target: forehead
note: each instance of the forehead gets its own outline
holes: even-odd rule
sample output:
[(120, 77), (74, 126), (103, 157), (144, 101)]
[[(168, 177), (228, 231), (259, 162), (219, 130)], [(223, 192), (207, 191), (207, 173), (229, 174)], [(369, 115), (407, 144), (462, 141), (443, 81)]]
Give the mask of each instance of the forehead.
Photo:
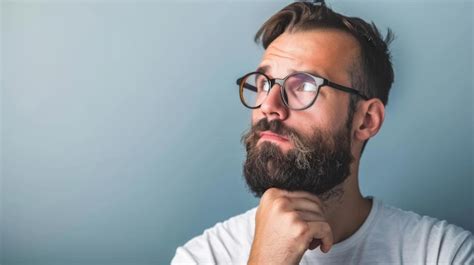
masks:
[(268, 74), (274, 77), (282, 78), (292, 72), (297, 71), (304, 71), (316, 74), (334, 81), (339, 81), (346, 84), (349, 79), (349, 72), (359, 52), (359, 47), (356, 40), (347, 33), (338, 30), (324, 29), (315, 30), (300, 32), (284, 33), (274, 40), (266, 49), (259, 67), (265, 68)]

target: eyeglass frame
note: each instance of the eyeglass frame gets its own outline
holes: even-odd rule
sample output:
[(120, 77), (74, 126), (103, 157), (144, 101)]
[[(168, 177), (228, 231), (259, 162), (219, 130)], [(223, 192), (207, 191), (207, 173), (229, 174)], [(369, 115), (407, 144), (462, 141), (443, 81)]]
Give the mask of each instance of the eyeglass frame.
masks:
[[(239, 85), (239, 91), (240, 99), (243, 105), (248, 108), (252, 109), (256, 109), (260, 108), (263, 102), (258, 105), (259, 106), (252, 107), (246, 104), (243, 95), (243, 87), (242, 81), (252, 74), (260, 74), (264, 76), (270, 83), (270, 87), (267, 92), (267, 97), (274, 85), (277, 84), (280, 86), (280, 97), (285, 106), (289, 109), (294, 110), (304, 110), (312, 106), (316, 100), (319, 94), (321, 87), (326, 86), (348, 93), (353, 94), (359, 96), (365, 100), (369, 99), (368, 97), (362, 94), (357, 90), (353, 88), (348, 87), (332, 82), (325, 78), (306, 72), (298, 71), (291, 73), (282, 79), (276, 78), (270, 78), (264, 73), (258, 71), (254, 71), (246, 74), (240, 78), (236, 80), (237, 85)], [(295, 75), (298, 74), (304, 74), (310, 76), (314, 80), (316, 84), (320, 84), (317, 89), (317, 92), (314, 98), (306, 107), (300, 108), (291, 108), (287, 103), (284, 86), (285, 81), (291, 76)], [(257, 93), (257, 88), (248, 84), (245, 88), (249, 89)], [(317, 79), (322, 80), (322, 83), (317, 81)]]

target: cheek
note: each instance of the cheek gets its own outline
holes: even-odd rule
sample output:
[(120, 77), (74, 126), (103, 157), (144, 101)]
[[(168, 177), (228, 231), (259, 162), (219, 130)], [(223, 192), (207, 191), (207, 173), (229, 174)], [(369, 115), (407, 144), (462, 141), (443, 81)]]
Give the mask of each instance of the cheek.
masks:
[(252, 110), (251, 120), (252, 124), (255, 124), (256, 123), (263, 118), (264, 118), (264, 116), (261, 112), (260, 109), (254, 109), (256, 110)]
[(337, 98), (339, 100), (335, 100), (336, 98), (331, 98), (324, 101), (320, 101), (319, 104), (315, 104), (315, 108), (311, 110), (315, 115), (315, 119), (319, 123), (321, 127), (333, 132), (345, 125), (347, 117), (348, 107), (349, 102), (344, 99), (346, 98)]
[(333, 132), (337, 128), (339, 122), (336, 114), (334, 111), (323, 108), (311, 108), (306, 111), (302, 112), (297, 115), (293, 115), (293, 120), (288, 125), (307, 135), (311, 135), (316, 128), (325, 131), (329, 132)]

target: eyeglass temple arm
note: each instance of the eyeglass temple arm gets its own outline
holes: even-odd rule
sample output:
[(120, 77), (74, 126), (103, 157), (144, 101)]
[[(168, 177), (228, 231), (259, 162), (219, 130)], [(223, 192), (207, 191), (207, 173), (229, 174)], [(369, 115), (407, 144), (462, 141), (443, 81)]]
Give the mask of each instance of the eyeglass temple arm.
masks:
[(357, 95), (361, 97), (366, 100), (370, 99), (364, 95), (363, 95), (358, 91), (354, 89), (337, 84), (329, 81), (326, 82), (327, 85), (339, 90), (349, 93)]
[[(244, 86), (243, 87), (255, 92), (257, 92), (257, 88), (256, 87), (249, 84), (244, 84)], [(242, 78), (238, 78), (240, 79), (237, 79), (236, 84), (240, 86), (241, 84)]]

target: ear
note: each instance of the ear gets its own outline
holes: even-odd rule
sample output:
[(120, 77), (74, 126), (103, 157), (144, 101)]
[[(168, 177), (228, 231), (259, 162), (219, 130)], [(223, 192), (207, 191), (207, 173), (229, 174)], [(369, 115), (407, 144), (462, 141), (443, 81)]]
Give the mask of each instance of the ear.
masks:
[(383, 124), (385, 108), (381, 100), (376, 98), (373, 98), (368, 100), (359, 102), (357, 113), (354, 118), (354, 122), (353, 126), (355, 139), (356, 139), (362, 142), (372, 137), (377, 134)]

